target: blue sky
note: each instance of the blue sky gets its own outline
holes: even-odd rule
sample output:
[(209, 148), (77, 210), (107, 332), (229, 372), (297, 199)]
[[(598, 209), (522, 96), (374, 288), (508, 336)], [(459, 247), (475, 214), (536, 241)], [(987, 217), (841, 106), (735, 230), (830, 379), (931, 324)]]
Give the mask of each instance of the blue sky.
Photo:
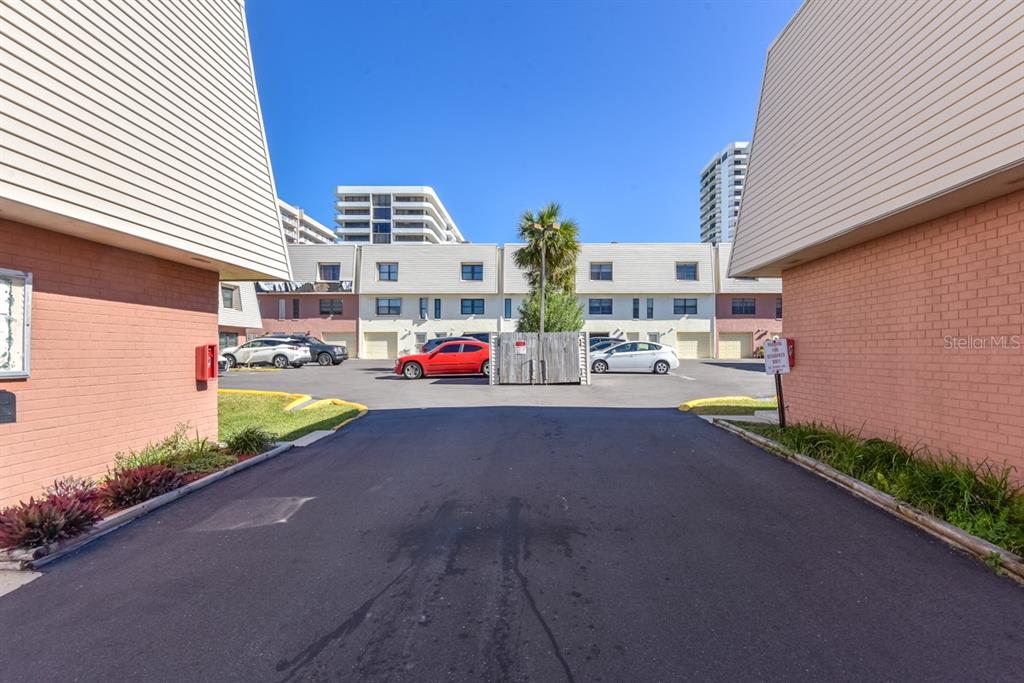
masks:
[(556, 200), (579, 223), (583, 241), (698, 241), (698, 175), (702, 166), (727, 143), (752, 134), (766, 48), (800, 5), (794, 0), (753, 3), (715, 2), (393, 2), (382, 0), (367, 2), (247, 0), (247, 10), (257, 78), (278, 193), (325, 224), (333, 225), (333, 190), (337, 184), (421, 184), (434, 186), (467, 239), (476, 242), (513, 242), (520, 212)]

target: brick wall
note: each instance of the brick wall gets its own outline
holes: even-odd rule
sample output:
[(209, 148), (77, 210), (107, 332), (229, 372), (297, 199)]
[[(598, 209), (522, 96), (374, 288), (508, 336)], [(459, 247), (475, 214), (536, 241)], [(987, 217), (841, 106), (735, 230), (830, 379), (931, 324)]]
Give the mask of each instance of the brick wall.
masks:
[[(890, 438), (896, 435), (907, 444), (1015, 465), (1017, 479), (1024, 479), (1024, 198), (1024, 190), (830, 255), (784, 272), (786, 335), (796, 340), (797, 368), (785, 380), (785, 395), (793, 420), (831, 422), (863, 431), (865, 435)], [(992, 337), (1002, 340), (1005, 346), (993, 345)]]
[[(358, 352), (357, 336), (358, 328), (359, 299), (357, 295), (347, 294), (259, 294), (258, 298), (263, 322), (263, 332), (277, 332), (308, 333), (321, 339), (334, 333), (341, 333), (353, 335), (353, 339), (348, 348), (350, 357), (355, 358)], [(320, 299), (340, 299), (343, 303), (343, 313), (339, 315), (320, 315)], [(293, 299), (298, 299), (300, 303), (299, 318), (293, 318)], [(286, 319), (278, 318), (280, 300), (285, 301)]]
[(31, 353), (31, 377), (26, 380), (0, 380), (0, 388), (17, 394), (17, 423), (0, 425), (0, 507), (35, 494), (56, 478), (65, 475), (93, 476), (104, 474), (116, 451), (140, 446), (169, 434), (179, 422), (190, 422), (204, 435), (215, 436), (217, 422), (216, 381), (200, 387), (194, 379), (194, 346), (217, 341), (217, 273), (90, 242), (34, 227), (0, 220), (0, 267), (33, 272)]

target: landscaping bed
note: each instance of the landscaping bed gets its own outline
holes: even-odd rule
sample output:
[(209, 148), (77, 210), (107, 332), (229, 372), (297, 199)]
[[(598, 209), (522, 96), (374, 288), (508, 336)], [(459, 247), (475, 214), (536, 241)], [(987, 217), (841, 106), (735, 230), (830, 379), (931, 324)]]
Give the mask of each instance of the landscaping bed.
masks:
[(364, 406), (334, 399), (316, 401), (302, 408), (296, 406), (310, 399), (306, 395), (269, 392), (222, 391), (218, 394), (219, 431), (222, 438), (256, 424), (280, 441), (292, 441), (314, 431), (333, 429), (364, 411)]
[(83, 478), (68, 477), (58, 480), (37, 498), (0, 510), (0, 549), (28, 550), (33, 558), (47, 553), (48, 546), (65, 543), (91, 530), (104, 520), (166, 494), (267, 451), (275, 445), (275, 436), (255, 426), (245, 426), (227, 434), (223, 446), (198, 435), (189, 436), (189, 425), (179, 425), (175, 432), (160, 442), (148, 445), (140, 450), (116, 454), (113, 468), (99, 481)]
[(897, 443), (878, 439), (861, 439), (856, 433), (814, 425), (794, 425), (783, 429), (775, 425), (736, 423), (736, 426), (770, 440), (798, 454), (812, 458), (883, 493), (1019, 556), (1024, 554), (1024, 489), (1010, 478), (1010, 467), (997, 467), (989, 463), (973, 464), (952, 456), (940, 457), (923, 450), (913, 451)]

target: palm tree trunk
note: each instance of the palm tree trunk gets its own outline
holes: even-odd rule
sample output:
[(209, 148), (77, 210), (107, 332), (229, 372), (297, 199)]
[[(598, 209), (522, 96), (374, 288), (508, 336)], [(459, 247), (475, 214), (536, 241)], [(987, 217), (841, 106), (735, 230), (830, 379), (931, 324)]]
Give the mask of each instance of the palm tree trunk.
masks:
[(542, 231), (541, 236), (541, 271), (540, 294), (540, 302), (539, 329), (540, 333), (544, 333), (545, 329), (545, 292), (546, 270), (546, 255), (544, 234)]

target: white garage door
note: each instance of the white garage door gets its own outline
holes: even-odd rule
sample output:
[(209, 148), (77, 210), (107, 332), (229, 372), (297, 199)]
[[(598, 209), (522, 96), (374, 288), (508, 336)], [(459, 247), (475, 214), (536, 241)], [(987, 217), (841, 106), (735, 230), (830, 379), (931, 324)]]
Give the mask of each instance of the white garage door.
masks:
[(710, 342), (708, 333), (691, 333), (681, 332), (677, 334), (677, 348), (679, 357), (692, 359), (697, 358), (705, 358), (709, 357)]
[(324, 332), (322, 336), (324, 341), (333, 344), (345, 346), (348, 351), (351, 358), (356, 357), (357, 351), (356, 337), (355, 333)]
[(391, 359), (396, 357), (397, 349), (397, 333), (392, 333), (368, 332), (364, 334), (364, 351), (360, 357), (371, 359)]
[(748, 358), (752, 357), (752, 334), (748, 333), (723, 333), (719, 335), (719, 358), (724, 359), (735, 359)]

